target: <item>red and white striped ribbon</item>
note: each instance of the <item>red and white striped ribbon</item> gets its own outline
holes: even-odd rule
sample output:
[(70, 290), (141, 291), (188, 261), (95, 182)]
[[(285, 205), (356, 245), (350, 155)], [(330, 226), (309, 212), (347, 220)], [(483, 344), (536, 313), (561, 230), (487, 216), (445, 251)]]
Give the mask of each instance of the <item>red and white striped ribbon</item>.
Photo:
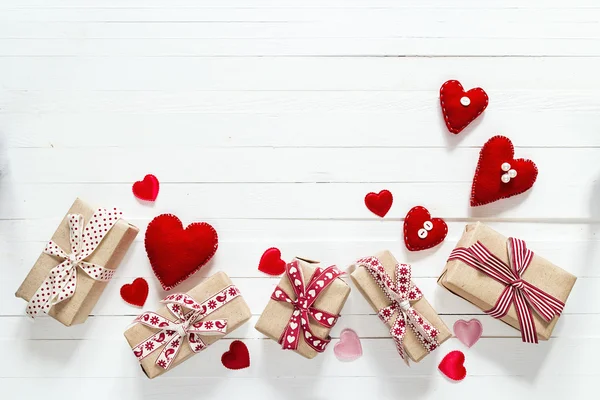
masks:
[(529, 343), (539, 343), (532, 313), (532, 307), (545, 321), (549, 321), (555, 316), (561, 314), (565, 303), (522, 279), (522, 275), (531, 263), (534, 253), (528, 249), (525, 242), (519, 239), (509, 238), (507, 244), (509, 266), (489, 251), (482, 243), (478, 242), (467, 248), (457, 248), (453, 250), (448, 260), (459, 260), (472, 267), (488, 275), (506, 286), (493, 308), (484, 312), (495, 318), (503, 318), (508, 313), (510, 306), (514, 304), (521, 329), (522, 341)]

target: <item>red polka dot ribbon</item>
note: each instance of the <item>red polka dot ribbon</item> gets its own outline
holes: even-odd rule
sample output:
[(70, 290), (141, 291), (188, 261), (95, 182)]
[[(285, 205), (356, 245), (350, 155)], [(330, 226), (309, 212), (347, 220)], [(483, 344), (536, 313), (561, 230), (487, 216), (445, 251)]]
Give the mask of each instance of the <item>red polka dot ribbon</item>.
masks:
[(50, 270), (49, 274), (35, 293), (29, 302), (26, 311), (29, 316), (34, 318), (41, 313), (47, 313), (53, 305), (69, 299), (75, 293), (77, 280), (77, 269), (79, 268), (94, 280), (105, 282), (111, 279), (115, 271), (85, 261), (97, 248), (105, 236), (121, 217), (122, 213), (117, 209), (97, 209), (85, 227), (84, 217), (79, 214), (71, 214), (67, 216), (70, 232), (70, 240), (71, 250), (69, 254), (51, 240), (42, 252), (63, 260), (60, 264)]
[(379, 285), (390, 300), (391, 304), (379, 310), (378, 316), (386, 324), (397, 312), (397, 316), (390, 330), (390, 334), (394, 340), (398, 353), (408, 366), (408, 357), (405, 351), (403, 342), (406, 332), (407, 326), (411, 328), (417, 338), (428, 352), (435, 350), (439, 345), (437, 338), (439, 331), (410, 304), (422, 298), (422, 292), (411, 282), (411, 266), (407, 264), (395, 264), (395, 281), (388, 275), (377, 257), (366, 257), (357, 261), (355, 265), (365, 267), (375, 281)]
[(277, 286), (270, 299), (290, 303), (293, 307), (293, 312), (278, 342), (284, 349), (297, 350), (302, 332), (306, 343), (317, 352), (323, 352), (330, 341), (330, 338), (321, 338), (314, 335), (309, 326), (309, 316), (320, 325), (330, 328), (334, 326), (339, 316), (318, 309), (312, 306), (323, 290), (329, 286), (335, 279), (344, 274), (335, 266), (330, 266), (325, 269), (317, 267), (310, 281), (305, 286), (302, 269), (296, 260), (286, 265), (286, 273), (295, 293), (296, 299), (292, 299), (284, 290)]
[(227, 319), (204, 320), (206, 317), (239, 296), (240, 292), (234, 285), (230, 285), (205, 301), (200, 303), (187, 294), (175, 293), (168, 296), (162, 300), (175, 319), (173, 320), (164, 317), (154, 312), (146, 312), (135, 318), (134, 323), (140, 323), (151, 328), (161, 329), (160, 331), (141, 342), (132, 349), (139, 361), (161, 348), (162, 350), (156, 361), (156, 365), (167, 370), (176, 357), (183, 342), (186, 337), (190, 348), (196, 354), (209, 346), (201, 339), (201, 335), (226, 335)]
[(532, 343), (539, 343), (532, 313), (532, 308), (546, 321), (550, 321), (555, 316), (560, 315), (565, 305), (563, 302), (522, 279), (522, 275), (532, 261), (534, 253), (526, 247), (526, 243), (522, 240), (508, 237), (507, 244), (509, 266), (494, 255), (480, 241), (467, 248), (457, 248), (452, 251), (448, 260), (459, 260), (502, 283), (506, 286), (493, 308), (484, 312), (495, 318), (503, 318), (508, 313), (510, 306), (514, 304), (521, 329), (522, 338), (523, 342)]

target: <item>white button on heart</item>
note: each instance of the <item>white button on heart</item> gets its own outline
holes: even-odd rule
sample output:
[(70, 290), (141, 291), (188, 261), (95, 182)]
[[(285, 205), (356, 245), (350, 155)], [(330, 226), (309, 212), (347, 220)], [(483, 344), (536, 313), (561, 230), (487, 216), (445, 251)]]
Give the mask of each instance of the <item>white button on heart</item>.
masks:
[(424, 239), (427, 237), (428, 233), (428, 231), (426, 229), (422, 228), (420, 230), (419, 228), (418, 234), (419, 238)]
[(430, 221), (425, 221), (423, 226), (427, 231), (431, 231), (433, 228), (433, 223)]
[(460, 101), (461, 104), (466, 107), (470, 105), (470, 98), (466, 96), (465, 96), (461, 98)]

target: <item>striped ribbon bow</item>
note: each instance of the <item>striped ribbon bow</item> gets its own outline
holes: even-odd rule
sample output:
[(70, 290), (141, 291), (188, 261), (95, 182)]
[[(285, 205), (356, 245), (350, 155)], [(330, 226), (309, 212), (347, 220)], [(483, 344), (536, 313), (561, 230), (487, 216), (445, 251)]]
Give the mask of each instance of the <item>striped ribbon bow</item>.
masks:
[(317, 267), (310, 281), (305, 286), (302, 269), (296, 259), (286, 266), (286, 273), (296, 296), (294, 301), (281, 287), (277, 286), (272, 294), (271, 299), (288, 303), (294, 306), (294, 310), (278, 342), (285, 349), (297, 350), (299, 344), (301, 331), (303, 332), (306, 343), (317, 352), (323, 352), (330, 341), (330, 338), (321, 338), (314, 335), (310, 329), (309, 316), (313, 318), (320, 325), (330, 328), (334, 326), (339, 316), (318, 309), (312, 306), (320, 294), (326, 288), (338, 277), (344, 273), (335, 266), (330, 266), (325, 269)]
[(69, 228), (71, 253), (68, 253), (50, 239), (42, 253), (57, 257), (63, 261), (51, 270), (46, 278), (32, 297), (27, 306), (26, 312), (32, 319), (41, 313), (47, 313), (52, 306), (68, 299), (73, 296), (76, 290), (78, 268), (95, 280), (105, 282), (111, 279), (115, 271), (95, 264), (83, 261), (95, 251), (105, 236), (121, 217), (123, 213), (114, 208), (110, 210), (104, 209), (97, 209), (85, 227), (85, 220), (81, 214), (67, 214)]
[(392, 303), (378, 311), (378, 316), (385, 324), (397, 313), (396, 318), (390, 329), (390, 334), (394, 340), (398, 353), (408, 366), (408, 361), (403, 342), (408, 324), (425, 349), (430, 352), (436, 349), (439, 345), (437, 338), (439, 331), (424, 317), (412, 307), (411, 303), (422, 298), (422, 294), (419, 288), (414, 285), (411, 280), (411, 266), (407, 264), (395, 264), (395, 281), (388, 275), (377, 257), (367, 257), (358, 260), (355, 265), (365, 267)]
[(185, 337), (192, 352), (197, 353), (209, 346), (201, 339), (200, 335), (225, 335), (227, 326), (227, 319), (204, 320), (206, 317), (234, 299), (240, 295), (239, 291), (234, 285), (230, 285), (202, 303), (199, 303), (187, 294), (175, 293), (168, 296), (161, 301), (176, 319), (171, 320), (153, 312), (146, 312), (135, 318), (134, 323), (140, 323), (149, 327), (161, 330), (140, 343), (132, 349), (139, 362), (160, 348), (164, 346), (155, 364), (164, 369), (168, 369), (177, 355)]
[(459, 260), (472, 267), (488, 275), (506, 286), (492, 309), (484, 311), (495, 318), (503, 318), (508, 313), (510, 306), (514, 304), (520, 327), (523, 342), (532, 343), (539, 343), (532, 313), (532, 307), (547, 323), (555, 316), (561, 314), (565, 303), (522, 279), (522, 275), (531, 263), (534, 253), (526, 247), (526, 243), (522, 239), (508, 238), (507, 245), (509, 266), (489, 251), (482, 243), (478, 242), (467, 248), (457, 248), (453, 250), (448, 260)]

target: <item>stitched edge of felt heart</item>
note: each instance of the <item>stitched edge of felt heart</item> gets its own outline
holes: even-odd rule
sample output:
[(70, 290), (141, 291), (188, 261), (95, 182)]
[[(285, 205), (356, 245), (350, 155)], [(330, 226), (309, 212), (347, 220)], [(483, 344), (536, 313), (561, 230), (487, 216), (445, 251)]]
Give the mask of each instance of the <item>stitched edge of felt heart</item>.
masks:
[(155, 176), (151, 174), (147, 174), (142, 181), (136, 181), (132, 186), (132, 191), (135, 197), (141, 200), (151, 202), (155, 201), (158, 195), (160, 187), (160, 184), (158, 180)]
[[(470, 205), (473, 207), (485, 205), (500, 200), (509, 198), (523, 193), (531, 189), (536, 181), (539, 172), (537, 166), (532, 160), (520, 158), (516, 159), (514, 157), (514, 146), (510, 138), (500, 135), (496, 135), (489, 139), (481, 148), (475, 173), (473, 180), (471, 191)], [(533, 176), (529, 177), (530, 181), (523, 189), (512, 193), (500, 195), (500, 194), (490, 200), (481, 201), (477, 199), (477, 191), (480, 174), (481, 165), (484, 160), (484, 151), (489, 148), (485, 146), (494, 146), (496, 141), (504, 141), (509, 147), (512, 161), (528, 164), (532, 167), (533, 172)]]
[[(404, 225), (403, 229), (404, 233), (404, 239), (406, 248), (410, 251), (417, 251), (429, 249), (434, 247), (438, 245), (445, 240), (448, 232), (448, 228), (446, 223), (443, 219), (439, 218), (431, 218), (431, 214), (425, 207), (421, 206), (415, 206), (408, 212), (404, 220)], [(413, 245), (409, 237), (408, 226), (407, 220), (416, 212), (422, 212), (427, 214), (429, 216), (425, 219), (431, 221), (434, 225), (441, 223), (443, 227), (444, 231), (441, 237), (433, 242), (422, 245)], [(419, 243), (424, 242), (420, 239)]]
[(367, 208), (373, 213), (378, 216), (383, 218), (388, 213), (392, 206), (393, 202), (393, 195), (389, 190), (385, 189), (378, 192), (380, 193), (371, 192), (366, 195), (364, 201)]
[[(443, 117), (448, 130), (454, 134), (458, 134), (463, 130), (483, 113), (487, 107), (489, 103), (489, 98), (486, 92), (482, 88), (478, 87), (470, 89), (467, 91), (465, 91), (461, 83), (457, 80), (448, 80), (441, 86), (440, 91), (440, 103), (442, 110)], [(448, 110), (446, 104), (444, 90), (447, 85), (452, 83), (456, 83), (462, 92), (466, 95), (470, 92), (479, 92), (485, 97), (485, 102), (481, 109), (469, 120), (464, 125), (457, 127), (453, 126), (449, 116)]]
[[(358, 335), (353, 329), (346, 328), (341, 331), (339, 340), (334, 346), (334, 354), (338, 360), (348, 362), (353, 361), (359, 358), (363, 355), (362, 345), (360, 339)], [(349, 351), (346, 353), (344, 352)]]
[(465, 354), (458, 350), (454, 350), (447, 354), (438, 365), (438, 368), (445, 376), (454, 381), (459, 381), (463, 380), (466, 376), (467, 372), (464, 365), (465, 359)]
[(147, 299), (149, 292), (149, 286), (147, 281), (144, 278), (140, 277), (134, 280), (131, 284), (124, 284), (120, 289), (120, 294), (123, 300), (127, 303), (133, 306), (139, 307), (143, 307)]
[(244, 342), (238, 340), (234, 340), (230, 345), (229, 350), (222, 354), (221, 359), (222, 365), (227, 368), (233, 370), (237, 370), (246, 368), (250, 366), (250, 355), (247, 347)]
[(277, 276), (281, 275), (285, 271), (286, 263), (285, 261), (281, 259), (281, 253), (279, 249), (275, 247), (271, 247), (264, 252), (259, 262), (258, 270), (272, 276)]
[[(454, 334), (463, 344), (469, 348), (473, 346), (480, 339), (483, 332), (483, 327), (481, 323), (478, 319), (474, 318), (468, 321), (461, 319), (457, 320), (453, 325), (453, 330)], [(464, 331), (459, 327), (464, 327)], [(472, 326), (477, 327), (473, 330)]]
[[(164, 290), (167, 291), (172, 289), (183, 282), (209, 262), (217, 251), (218, 247), (218, 235), (215, 229), (209, 224), (205, 222), (195, 222), (188, 225), (187, 227), (183, 228), (183, 224), (179, 218), (172, 214), (161, 214), (153, 219), (148, 225), (145, 236), (145, 242), (144, 240), (147, 255), (149, 259), (154, 275), (156, 276)], [(214, 245), (212, 250), (200, 264), (186, 275), (180, 278), (174, 283), (171, 285), (166, 285), (161, 276), (157, 274), (153, 259), (150, 255), (148, 249), (148, 233), (154, 223), (155, 225), (162, 218), (174, 218), (183, 231), (193, 226), (202, 226), (208, 228), (213, 234)]]

